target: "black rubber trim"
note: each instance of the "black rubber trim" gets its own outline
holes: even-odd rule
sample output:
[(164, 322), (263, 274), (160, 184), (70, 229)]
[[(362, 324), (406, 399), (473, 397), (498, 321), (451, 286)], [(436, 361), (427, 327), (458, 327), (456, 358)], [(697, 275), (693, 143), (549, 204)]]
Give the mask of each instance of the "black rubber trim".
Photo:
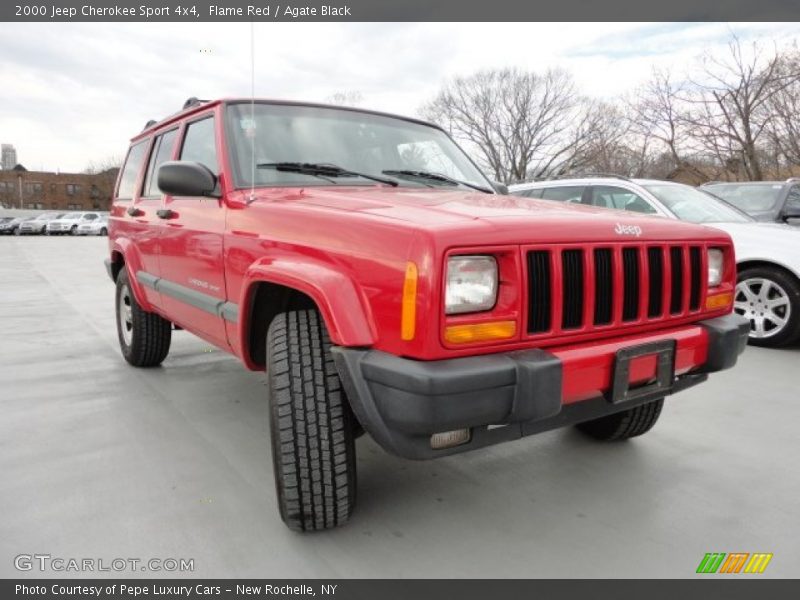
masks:
[[(601, 397), (562, 406), (562, 364), (556, 356), (539, 349), (437, 361), (418, 361), (367, 349), (332, 347), (332, 354), (352, 408), (363, 428), (388, 452), (411, 459), (426, 459), (458, 453), (544, 431), (606, 416), (674, 394), (706, 380), (708, 373), (732, 367), (748, 342), (749, 324), (737, 314), (699, 322), (708, 332), (708, 358), (702, 368), (674, 377), (674, 340), (632, 347), (619, 353), (623, 367), (634, 356), (654, 354), (661, 360), (657, 384), (628, 389), (627, 376), (618, 378), (625, 393), (616, 394), (617, 403)], [(431, 434), (465, 428), (471, 429), (470, 442), (456, 447), (433, 450), (430, 445)]]
[(745, 318), (736, 314), (726, 316), (699, 322), (705, 328), (708, 334), (708, 355), (706, 363), (699, 371), (705, 373), (710, 373), (732, 368), (737, 362), (739, 355), (743, 353), (746, 347), (750, 331), (750, 322)]
[[(557, 358), (541, 350), (536, 350), (441, 361), (424, 362), (401, 358), (376, 351), (333, 346), (332, 351), (342, 383), (354, 413), (365, 430), (388, 452), (405, 458), (421, 460), (459, 453), (602, 417), (653, 401), (666, 395), (662, 390), (634, 397), (625, 403), (613, 404), (602, 397), (561, 406), (561, 363)], [(429, 444), (432, 433), (464, 428), (471, 429), (470, 442), (459, 446), (433, 450)], [(707, 375), (693, 373), (676, 378), (667, 394), (675, 393), (707, 380)], [(482, 366), (476, 371), (484, 376), (483, 383), (469, 390), (455, 375), (461, 371), (468, 381), (476, 382), (474, 367), (481, 362), (491, 366)], [(442, 380), (432, 381), (440, 370), (443, 374)], [(438, 393), (426, 394), (425, 390)]]
[(164, 279), (143, 271), (137, 271), (136, 276), (137, 280), (143, 285), (160, 293), (233, 323), (238, 322), (238, 304), (227, 302), (215, 297)]

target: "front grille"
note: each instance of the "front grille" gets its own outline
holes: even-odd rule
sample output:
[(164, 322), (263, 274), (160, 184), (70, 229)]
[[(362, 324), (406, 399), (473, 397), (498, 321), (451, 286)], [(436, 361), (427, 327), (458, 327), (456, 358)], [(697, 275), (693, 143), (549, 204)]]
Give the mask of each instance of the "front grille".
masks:
[(595, 299), (594, 318), (594, 325), (601, 326), (611, 324), (613, 315), (613, 293), (612, 250), (608, 248), (595, 248), (594, 253)]
[(547, 332), (550, 328), (552, 304), (551, 303), (551, 278), (550, 251), (530, 251), (528, 255), (529, 311), (528, 318), (528, 332), (533, 333)]
[(704, 264), (702, 247), (697, 245), (616, 245), (606, 244), (579, 249), (571, 248), (534, 249), (527, 252), (528, 292), (528, 335), (567, 333), (614, 326), (619, 327), (649, 319), (681, 318), (702, 306)]
[(583, 319), (584, 291), (583, 256), (583, 250), (564, 250), (562, 254), (562, 292), (563, 304), (562, 329), (573, 329), (581, 327)]

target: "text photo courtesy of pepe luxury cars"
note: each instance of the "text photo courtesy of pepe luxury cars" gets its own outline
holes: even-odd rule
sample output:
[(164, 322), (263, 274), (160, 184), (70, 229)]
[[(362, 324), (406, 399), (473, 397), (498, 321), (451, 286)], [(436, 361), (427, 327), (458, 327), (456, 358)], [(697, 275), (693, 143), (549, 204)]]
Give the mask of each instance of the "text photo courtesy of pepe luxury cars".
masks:
[[(488, 23), (223, 23), (212, 17), (196, 22), (0, 23), (0, 74), (5, 73), (0, 130), (0, 410), (0, 576), (258, 576), (327, 577), (704, 577), (717, 574), (794, 577), (800, 557), (793, 524), (800, 487), (795, 372), (800, 353), (800, 30), (795, 23)], [(598, 539), (614, 551), (596, 555)]]

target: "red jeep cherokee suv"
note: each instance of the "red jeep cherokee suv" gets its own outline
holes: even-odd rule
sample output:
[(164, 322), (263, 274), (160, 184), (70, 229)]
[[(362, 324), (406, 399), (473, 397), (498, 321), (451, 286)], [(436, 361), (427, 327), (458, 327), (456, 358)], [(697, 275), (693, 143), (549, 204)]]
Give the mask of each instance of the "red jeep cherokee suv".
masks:
[(502, 195), (444, 131), (430, 123), (370, 111), (292, 102), (191, 99), (180, 113), (148, 126), (133, 139), (117, 184), (110, 222), (108, 272), (116, 284), (117, 325), (123, 357), (134, 366), (155, 367), (167, 357), (173, 327), (189, 331), (240, 358), (248, 369), (267, 371), (275, 480), (282, 519), (294, 530), (316, 530), (344, 524), (354, 508), (356, 487), (355, 438), (366, 430), (386, 451), (415, 460), (444, 456), (572, 424), (600, 440), (626, 439), (646, 432), (656, 423), (665, 396), (705, 381), (707, 374), (734, 366), (747, 341), (748, 323), (731, 313), (736, 268), (730, 237), (720, 231), (663, 219)]

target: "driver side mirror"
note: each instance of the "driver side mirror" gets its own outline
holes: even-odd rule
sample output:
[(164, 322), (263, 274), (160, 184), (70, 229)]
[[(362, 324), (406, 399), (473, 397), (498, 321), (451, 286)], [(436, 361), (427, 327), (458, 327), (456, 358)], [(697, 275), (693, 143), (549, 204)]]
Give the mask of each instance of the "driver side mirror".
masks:
[(158, 187), (162, 193), (177, 196), (199, 196), (216, 197), (217, 177), (204, 165), (198, 162), (188, 161), (166, 161), (158, 168), (157, 183)]
[(502, 195), (508, 195), (509, 189), (507, 185), (501, 182), (493, 181), (492, 185), (496, 193)]
[(800, 206), (789, 206), (783, 209), (782, 216), (783, 220), (800, 219)]

